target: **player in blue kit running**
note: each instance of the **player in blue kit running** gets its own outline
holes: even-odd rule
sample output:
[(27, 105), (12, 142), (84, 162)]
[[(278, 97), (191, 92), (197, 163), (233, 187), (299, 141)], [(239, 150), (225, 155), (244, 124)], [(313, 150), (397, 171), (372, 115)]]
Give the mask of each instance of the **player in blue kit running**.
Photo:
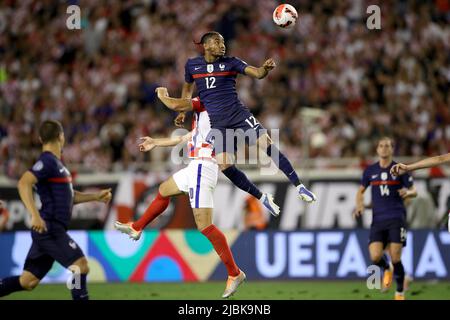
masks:
[[(25, 206), (31, 215), (31, 228), (32, 244), (25, 261), (24, 270), (21, 275), (0, 279), (0, 298), (13, 292), (34, 289), (40, 281), (50, 270), (55, 260), (78, 275), (79, 279), (74, 278), (71, 293), (73, 300), (88, 300), (88, 294), (86, 280), (89, 270), (87, 260), (79, 246), (67, 233), (68, 225), (70, 221), (73, 204), (94, 201), (109, 202), (112, 196), (111, 189), (104, 189), (97, 193), (84, 193), (73, 190), (71, 175), (61, 160), (62, 148), (65, 142), (63, 128), (58, 121), (47, 120), (40, 125), (39, 134), (40, 140), (43, 145), (43, 151), (38, 160), (29, 171), (24, 173), (18, 183), (19, 194)], [(39, 212), (33, 198), (33, 190), (35, 186), (42, 205)]]
[(379, 161), (364, 170), (360, 188), (359, 188), (356, 199), (356, 204), (355, 217), (361, 216), (364, 211), (364, 202), (363, 195), (366, 189), (371, 186), (373, 216), (370, 230), (369, 243), (369, 251), (372, 262), (384, 270), (389, 270), (389, 265), (383, 255), (385, 248), (387, 247), (392, 260), (394, 277), (397, 285), (397, 290), (395, 296), (395, 300), (404, 300), (404, 285), (405, 273), (401, 259), (402, 249), (406, 244), (406, 209), (404, 203), (405, 199), (417, 196), (416, 190), (413, 184), (413, 179), (408, 173), (398, 178), (391, 175), (390, 170), (396, 163), (392, 160), (393, 152), (393, 140), (387, 137), (384, 137), (378, 141), (377, 152)]
[(259, 199), (263, 196), (248, 179), (244, 173), (238, 170), (232, 163), (232, 154), (236, 151), (234, 143), (228, 139), (230, 132), (240, 129), (244, 132), (253, 132), (248, 143), (252, 145), (257, 144), (274, 162), (296, 188), (301, 199), (307, 202), (316, 201), (317, 197), (302, 184), (288, 159), (275, 146), (264, 128), (238, 98), (236, 88), (236, 78), (238, 74), (247, 75), (254, 78), (263, 79), (276, 65), (273, 59), (269, 59), (259, 68), (251, 66), (238, 58), (225, 56), (225, 49), (224, 38), (217, 32), (208, 32), (202, 36), (200, 43), (204, 49), (204, 54), (188, 60), (185, 66), (185, 82), (182, 93), (182, 98), (192, 98), (195, 83), (200, 99), (203, 103), (209, 115), (212, 128), (210, 138), (213, 142), (218, 162), (222, 171), (235, 185)]

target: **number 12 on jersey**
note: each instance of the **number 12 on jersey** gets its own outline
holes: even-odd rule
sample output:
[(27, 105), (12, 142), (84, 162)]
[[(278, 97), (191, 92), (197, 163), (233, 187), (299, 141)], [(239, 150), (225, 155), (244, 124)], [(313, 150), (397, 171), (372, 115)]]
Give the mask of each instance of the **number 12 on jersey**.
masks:
[(215, 84), (216, 78), (214, 77), (206, 77), (205, 79), (206, 83), (206, 87), (207, 89), (216, 88)]

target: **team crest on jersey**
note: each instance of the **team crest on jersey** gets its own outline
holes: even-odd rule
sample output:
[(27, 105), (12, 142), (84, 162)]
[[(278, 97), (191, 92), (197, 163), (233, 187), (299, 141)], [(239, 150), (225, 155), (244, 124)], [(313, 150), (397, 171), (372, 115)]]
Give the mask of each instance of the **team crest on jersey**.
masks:
[(381, 179), (384, 181), (388, 179), (388, 175), (387, 172), (382, 172), (381, 175)]
[(208, 73), (212, 73), (214, 71), (214, 67), (213, 64), (208, 64), (207, 67), (207, 71)]
[(219, 64), (219, 67), (221, 71), (224, 71), (225, 67), (225, 65), (223, 64)]

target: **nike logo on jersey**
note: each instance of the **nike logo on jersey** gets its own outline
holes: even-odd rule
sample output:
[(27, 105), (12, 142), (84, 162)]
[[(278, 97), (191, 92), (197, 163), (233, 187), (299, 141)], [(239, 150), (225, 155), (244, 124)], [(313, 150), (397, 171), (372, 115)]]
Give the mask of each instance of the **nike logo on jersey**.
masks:
[(63, 173), (65, 170), (65, 168), (62, 168), (58, 171), (61, 173)]
[(77, 247), (76, 243), (74, 241), (70, 241), (69, 244), (70, 247), (75, 250)]
[(372, 175), (371, 178), (373, 179), (377, 178), (378, 174), (374, 175)]
[(195, 67), (194, 70), (198, 70), (202, 68), (200, 67)]

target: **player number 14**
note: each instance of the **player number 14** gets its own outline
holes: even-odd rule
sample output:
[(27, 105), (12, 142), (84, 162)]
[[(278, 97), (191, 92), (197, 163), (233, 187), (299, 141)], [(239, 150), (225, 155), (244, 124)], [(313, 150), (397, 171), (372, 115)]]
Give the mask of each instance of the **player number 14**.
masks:
[(207, 77), (205, 78), (206, 82), (206, 85), (207, 89), (216, 88), (215, 84), (216, 78), (214, 77)]

